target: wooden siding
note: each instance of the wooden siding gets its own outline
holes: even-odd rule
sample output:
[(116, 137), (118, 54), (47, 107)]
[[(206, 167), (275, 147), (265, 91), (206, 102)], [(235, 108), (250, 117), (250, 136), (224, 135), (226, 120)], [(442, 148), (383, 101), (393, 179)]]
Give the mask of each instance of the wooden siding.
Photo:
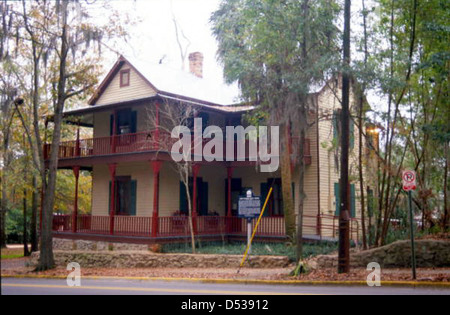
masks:
[[(147, 82), (126, 63), (125, 63), (117, 73), (106, 88), (95, 104), (96, 105), (102, 105), (122, 102), (127, 101), (135, 100), (147, 97), (155, 96), (156, 92)], [(120, 87), (120, 70), (130, 69), (130, 85), (125, 87)]]
[[(325, 88), (318, 96), (318, 102), (320, 105), (320, 110), (319, 112), (322, 117), (327, 117), (327, 119), (321, 119), (319, 123), (319, 173), (320, 183), (319, 187), (320, 193), (320, 213), (326, 215), (334, 215), (336, 208), (336, 201), (334, 187), (335, 183), (339, 183), (340, 176), (336, 161), (335, 150), (332, 149), (333, 137), (333, 123), (332, 119), (334, 111), (341, 108), (340, 102), (330, 88)], [(356, 179), (352, 182), (355, 186), (356, 190), (356, 218), (361, 218), (360, 187), (358, 177), (358, 160), (359, 140), (358, 129), (355, 124), (354, 138), (355, 137), (353, 150), (350, 153), (350, 177)], [(351, 109), (353, 113), (355, 109), (354, 99), (352, 91), (351, 96)], [(333, 224), (331, 219), (324, 219), (323, 224)], [(324, 235), (331, 236), (331, 231), (327, 230)], [(337, 90), (337, 96), (341, 95), (341, 90)]]

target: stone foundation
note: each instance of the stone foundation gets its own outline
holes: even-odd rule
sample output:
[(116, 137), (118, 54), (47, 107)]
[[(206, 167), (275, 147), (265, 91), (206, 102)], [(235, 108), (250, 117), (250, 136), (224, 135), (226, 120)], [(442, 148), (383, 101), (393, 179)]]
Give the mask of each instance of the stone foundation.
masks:
[[(379, 263), (382, 268), (411, 268), (411, 245), (410, 241), (399, 241), (389, 245), (374, 249), (351, 254), (351, 266), (366, 268), (369, 263), (374, 262)], [(426, 240), (418, 240), (416, 243), (416, 253), (417, 267), (423, 268), (442, 267), (450, 267), (450, 241)], [(315, 258), (308, 262), (313, 269), (328, 268), (337, 268), (338, 260), (337, 255), (323, 255)]]
[(96, 241), (74, 240), (53, 238), (53, 249), (56, 251), (114, 251), (144, 251), (148, 252), (154, 248), (154, 246), (150, 245), (133, 244), (125, 243), (112, 243)]
[[(234, 268), (238, 268), (243, 257), (239, 255), (204, 255), (182, 254), (158, 254), (149, 252), (137, 251), (72, 251), (54, 251), (55, 262), (57, 266), (67, 266), (68, 262), (78, 262), (82, 268), (91, 268), (95, 267), (100, 268)], [(283, 268), (289, 266), (290, 262), (288, 257), (278, 256), (251, 256), (246, 265), (255, 268)], [(39, 251), (32, 254), (30, 263), (33, 265), (37, 264), (39, 257)]]

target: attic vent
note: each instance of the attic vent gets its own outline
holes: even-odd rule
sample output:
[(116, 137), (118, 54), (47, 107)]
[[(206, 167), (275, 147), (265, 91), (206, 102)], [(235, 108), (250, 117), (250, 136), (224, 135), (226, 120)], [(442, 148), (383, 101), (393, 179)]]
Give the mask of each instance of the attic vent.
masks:
[(194, 52), (189, 55), (190, 68), (190, 72), (196, 76), (200, 78), (203, 78), (203, 63), (204, 57), (202, 53), (200, 52)]
[(127, 70), (121, 70), (120, 73), (120, 87), (126, 87), (130, 85), (130, 69), (125, 69)]

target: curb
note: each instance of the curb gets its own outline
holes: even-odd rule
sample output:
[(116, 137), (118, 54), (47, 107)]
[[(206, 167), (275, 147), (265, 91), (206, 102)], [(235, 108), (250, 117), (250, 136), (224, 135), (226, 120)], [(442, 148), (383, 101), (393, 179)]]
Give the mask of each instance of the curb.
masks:
[[(96, 276), (84, 276), (83, 279), (94, 280), (127, 280), (150, 281), (162, 281), (171, 282), (176, 281), (223, 284), (248, 284), (271, 285), (311, 286), (367, 286), (366, 281), (312, 281), (290, 280), (267, 280), (247, 279), (218, 279), (196, 278), (178, 278), (156, 277), (118, 277)], [(426, 288), (431, 288), (450, 289), (450, 283), (446, 282), (431, 282), (409, 281), (382, 281), (380, 286), (393, 287)], [(2, 275), (2, 278), (28, 279), (45, 279), (66, 280), (66, 276), (34, 275)]]

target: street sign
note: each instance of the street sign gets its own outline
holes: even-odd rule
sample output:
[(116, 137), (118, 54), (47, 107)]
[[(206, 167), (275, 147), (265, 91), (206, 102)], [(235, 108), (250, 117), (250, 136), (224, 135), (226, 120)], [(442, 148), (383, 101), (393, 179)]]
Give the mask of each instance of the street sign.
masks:
[(415, 171), (407, 170), (408, 171), (404, 171), (402, 175), (403, 185), (403, 189), (406, 191), (410, 191), (415, 190), (417, 186), (416, 181), (417, 176)]
[(403, 188), (408, 194), (408, 200), (410, 216), (410, 227), (411, 247), (411, 251), (412, 269), (413, 279), (415, 280), (417, 276), (416, 267), (415, 241), (414, 236), (414, 214), (412, 204), (412, 191), (417, 189), (416, 181), (417, 177), (416, 171), (408, 170), (403, 172), (402, 177), (403, 184)]
[(251, 219), (259, 217), (259, 216), (261, 212), (261, 201), (260, 197), (253, 197), (255, 196), (250, 197), (246, 196), (248, 197), (240, 197), (239, 200), (238, 207), (238, 211), (239, 217), (242, 217)]

